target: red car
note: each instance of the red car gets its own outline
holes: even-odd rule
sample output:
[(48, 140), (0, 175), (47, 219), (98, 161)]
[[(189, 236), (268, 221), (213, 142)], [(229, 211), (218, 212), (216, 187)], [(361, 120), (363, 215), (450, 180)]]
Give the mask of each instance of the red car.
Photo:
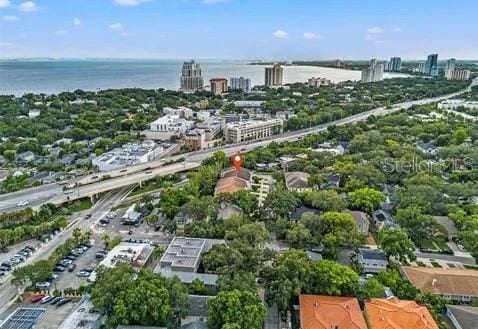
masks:
[(39, 301), (44, 297), (47, 295), (45, 294), (37, 294), (31, 297), (31, 302), (34, 303), (38, 302)]

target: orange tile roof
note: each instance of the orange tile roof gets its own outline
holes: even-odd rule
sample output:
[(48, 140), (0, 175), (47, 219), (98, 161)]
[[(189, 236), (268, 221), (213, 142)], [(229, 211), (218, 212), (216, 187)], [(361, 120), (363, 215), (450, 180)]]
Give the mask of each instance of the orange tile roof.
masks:
[(300, 328), (303, 329), (362, 329), (367, 329), (366, 323), (356, 298), (350, 297), (339, 297), (315, 295), (299, 295), (300, 311)]
[(427, 308), (419, 305), (414, 301), (399, 300), (398, 298), (380, 299), (373, 298), (371, 301), (365, 303), (365, 314), (370, 327), (370, 329), (438, 329), (437, 325)]
[(466, 269), (456, 269), (432, 268), (418, 267), (402, 266), (402, 270), (410, 282), (419, 289), (424, 292), (435, 294), (443, 294), (464, 296), (478, 296), (478, 271)]

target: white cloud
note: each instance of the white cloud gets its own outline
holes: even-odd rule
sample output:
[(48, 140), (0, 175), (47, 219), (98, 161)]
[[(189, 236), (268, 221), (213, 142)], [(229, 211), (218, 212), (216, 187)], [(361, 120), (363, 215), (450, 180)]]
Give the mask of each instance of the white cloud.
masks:
[(151, 1), (152, 0), (113, 0), (114, 3), (121, 6), (136, 6), (143, 3)]
[(2, 17), (3, 22), (4, 21), (7, 21), (12, 22), (17, 21), (19, 20), (17, 16), (10, 15), (6, 15)]
[(68, 35), (69, 33), (69, 31), (67, 30), (59, 30), (54, 32), (56, 33), (54, 34), (59, 35)]
[(79, 18), (74, 17), (76, 18), (73, 18), (72, 23), (74, 26), (79, 26), (83, 23), (82, 22)]
[(384, 29), (380, 27), (376, 26), (374, 27), (372, 27), (367, 30), (369, 32), (367, 33), (375, 34), (379, 34), (384, 32)]
[(19, 9), (20, 11), (29, 12), (33, 12), (38, 10), (38, 8), (34, 2), (30, 1), (27, 1), (20, 4)]
[(108, 26), (110, 28), (108, 29), (114, 30), (118, 30), (116, 31), (122, 30), (123, 27), (121, 23), (113, 23)]
[(316, 39), (317, 37), (318, 36), (314, 33), (310, 32), (304, 32), (303, 35), (304, 38), (309, 39)]
[(391, 31), (398, 33), (402, 32), (402, 29), (400, 27), (396, 27)]
[(275, 31), (273, 34), (274, 37), (277, 38), (283, 39), (288, 38), (289, 34), (285, 31), (278, 29), (280, 30)]
[(0, 8), (4, 8), (9, 7), (11, 3), (10, 2), (9, 0), (0, 0)]

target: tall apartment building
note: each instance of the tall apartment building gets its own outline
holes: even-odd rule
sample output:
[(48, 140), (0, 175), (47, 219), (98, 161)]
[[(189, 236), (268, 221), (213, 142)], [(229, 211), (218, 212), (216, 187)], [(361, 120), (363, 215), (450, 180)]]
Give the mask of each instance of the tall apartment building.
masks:
[(427, 59), (427, 60), (425, 64), (425, 71), (424, 73), (431, 76), (437, 76), (438, 74), (438, 54), (430, 54)]
[(376, 59), (372, 59), (369, 67), (362, 69), (361, 77), (361, 81), (365, 83), (381, 81), (383, 80), (384, 65), (382, 64), (378, 64), (377, 60)]
[(325, 78), (313, 77), (308, 79), (308, 86), (315, 87), (323, 86), (327, 86), (331, 84), (331, 80)]
[(452, 79), (453, 73), (454, 69), (455, 71), (456, 59), (452, 58), (450, 59), (448, 59), (446, 63), (445, 74), (445, 78), (448, 79)]
[(425, 73), (425, 62), (422, 62), (418, 63), (418, 64), (416, 68), (416, 72), (421, 73)]
[(230, 77), (230, 89), (233, 90), (241, 90), (246, 93), (250, 92), (251, 90), (251, 81), (252, 80), (241, 77), (237, 78), (236, 77), (232, 77), (231, 79)]
[(224, 129), (224, 136), (226, 140), (231, 143), (238, 143), (246, 141), (257, 140), (266, 138), (283, 132), (283, 121), (279, 119), (270, 119), (262, 121), (243, 121), (227, 123)]
[(271, 67), (266, 67), (265, 70), (265, 85), (270, 87), (274, 87), (281, 86), (283, 82), (283, 67), (279, 64), (275, 64)]
[(400, 72), (402, 68), (402, 62), (400, 57), (391, 57), (389, 62), (387, 64), (386, 70), (392, 72)]
[(223, 78), (212, 78), (214, 79), (210, 79), (210, 84), (211, 92), (215, 95), (219, 95), (227, 92), (228, 90), (228, 83), (227, 79)]
[(194, 92), (203, 89), (204, 85), (204, 81), (202, 75), (200, 64), (194, 62), (194, 59), (188, 62), (184, 62), (182, 68), (182, 72), (180, 80), (180, 90), (184, 92)]
[(452, 71), (450, 79), (453, 80), (469, 80), (470, 78), (471, 72), (472, 71), (463, 69), (456, 68)]

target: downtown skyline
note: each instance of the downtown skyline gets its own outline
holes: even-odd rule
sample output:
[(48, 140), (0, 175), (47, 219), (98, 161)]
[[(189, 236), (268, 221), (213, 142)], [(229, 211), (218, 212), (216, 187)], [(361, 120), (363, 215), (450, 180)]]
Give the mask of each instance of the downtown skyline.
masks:
[[(339, 58), (350, 59), (387, 58), (398, 55), (405, 60), (423, 60), (429, 53), (439, 53), (441, 58), (478, 59), (478, 32), (470, 18), (478, 9), (478, 4), (473, 1), (460, 2), (459, 6), (452, 7), (445, 1), (423, 1), (418, 3), (406, 0), (396, 2), (394, 7), (379, 1), (363, 3), (347, 1), (276, 1), (266, 0), (259, 2), (244, 0), (176, 0), (172, 1), (116, 0), (91, 1), (87, 0), (57, 2), (50, 0), (26, 1), (0, 0), (0, 58), (40, 58), (44, 57), (83, 58), (207, 59), (274, 59), (278, 60), (297, 59), (328, 59)], [(445, 31), (440, 26), (448, 26)]]

